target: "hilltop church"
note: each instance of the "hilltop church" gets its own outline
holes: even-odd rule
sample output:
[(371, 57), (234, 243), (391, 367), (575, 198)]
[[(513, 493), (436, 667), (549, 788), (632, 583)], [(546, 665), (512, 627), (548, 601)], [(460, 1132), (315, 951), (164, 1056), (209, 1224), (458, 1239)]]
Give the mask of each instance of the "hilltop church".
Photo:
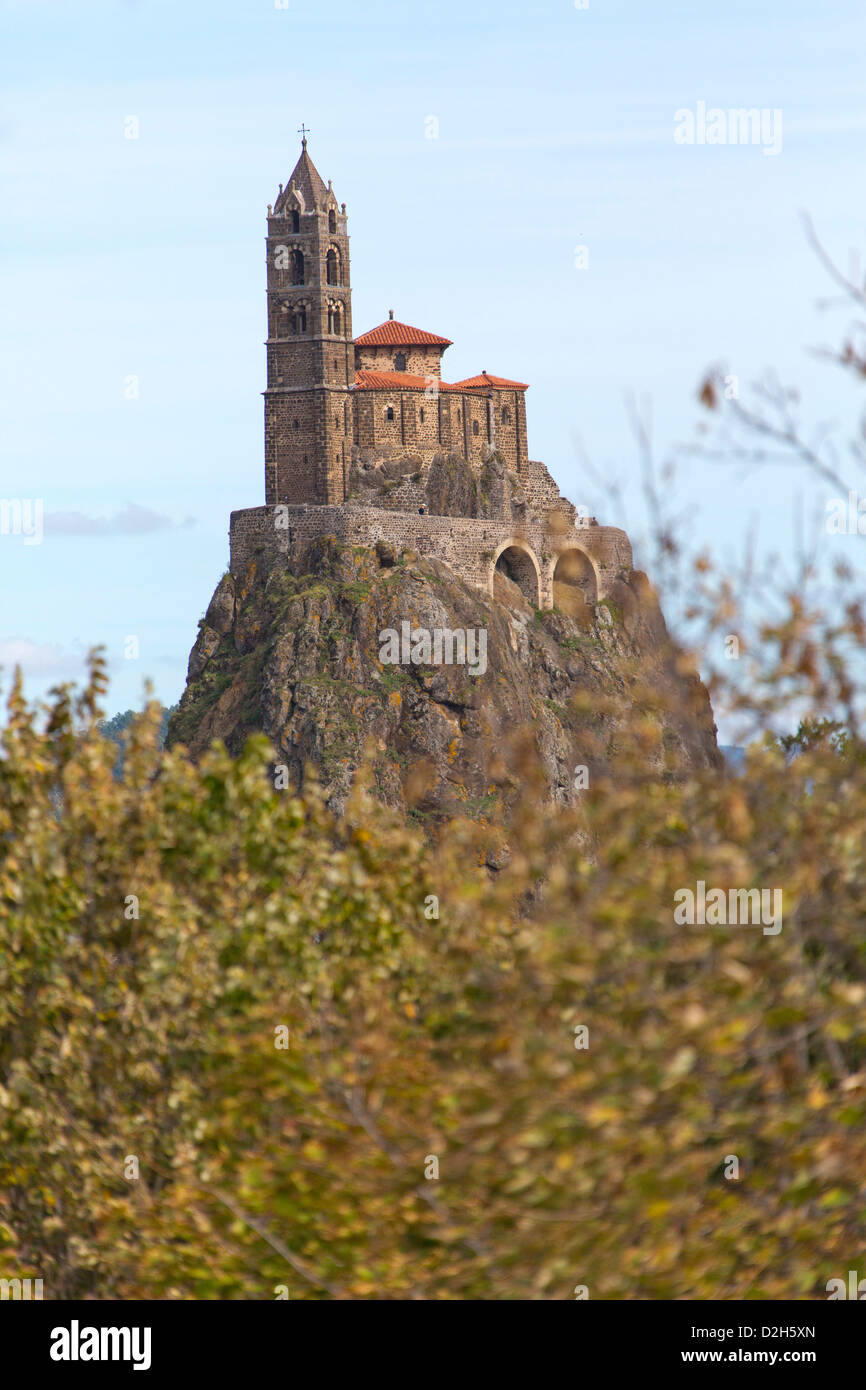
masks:
[(443, 380), (443, 358), (452, 340), (393, 318), (353, 337), (349, 244), (346, 207), (314, 168), (303, 132), (301, 154), (288, 181), (267, 211), (267, 388), (265, 392), (265, 506), (231, 513), (231, 571), (237, 575), (261, 548), (292, 554), (323, 534), (364, 546), (384, 543), (440, 558), (469, 582), (492, 593), (495, 571), (506, 572), (536, 609), (553, 606), (554, 582), (569, 584), (581, 603), (597, 604), (620, 573), (631, 569), (631, 547), (622, 529), (600, 526), (563, 498), (545, 466), (527, 455), (526, 383), (484, 371), (454, 383)]

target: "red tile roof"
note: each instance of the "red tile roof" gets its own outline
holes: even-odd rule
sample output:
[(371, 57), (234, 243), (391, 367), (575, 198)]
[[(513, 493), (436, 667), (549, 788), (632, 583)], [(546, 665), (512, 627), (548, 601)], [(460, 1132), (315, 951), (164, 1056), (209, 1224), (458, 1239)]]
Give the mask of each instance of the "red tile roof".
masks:
[(529, 384), (498, 377), (483, 372), (476, 376), (460, 381), (454, 385), (468, 389), (489, 387), (525, 390), (529, 389)]
[(426, 345), (438, 345), (444, 347), (451, 345), (452, 340), (410, 326), (392, 319), (390, 319), (355, 339), (355, 346)]
[[(355, 389), (378, 390), (426, 390), (435, 378), (406, 373), (366, 370), (360, 370), (355, 373)], [(460, 389), (441, 380), (437, 382), (438, 390), (446, 392)]]

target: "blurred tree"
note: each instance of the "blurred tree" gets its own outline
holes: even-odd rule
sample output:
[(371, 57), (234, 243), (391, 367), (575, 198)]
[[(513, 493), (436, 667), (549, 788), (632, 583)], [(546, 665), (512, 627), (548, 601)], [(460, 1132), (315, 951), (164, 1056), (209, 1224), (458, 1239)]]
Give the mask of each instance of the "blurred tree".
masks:
[[(114, 749), (99, 731), (105, 671), (97, 655), (87, 689), (58, 688), (46, 717), (13, 688), (0, 751), (0, 1272), (44, 1278), (46, 1297), (270, 1299), (286, 1284), (292, 1298), (565, 1298), (585, 1284), (593, 1298), (816, 1298), (863, 1253), (866, 1152), (865, 946), (866, 774), (855, 739), (807, 741), (792, 762), (773, 738), (749, 750), (744, 776), (648, 777), (646, 752), (658, 738), (657, 691), (633, 687), (634, 726), (612, 751), (611, 776), (588, 788), (577, 812), (538, 805), (539, 777), (527, 751), (521, 810), (505, 830), (456, 820), (433, 845), (378, 806), (360, 784), (344, 819), (330, 817), (312, 781), (303, 799), (273, 789), (272, 752), (259, 737), (234, 761), (217, 745), (197, 764), (159, 747), (162, 711), (154, 704), (128, 726), (122, 780), (113, 777)], [(795, 608), (768, 633), (781, 680), (758, 693), (762, 717), (769, 697), (832, 704), (846, 678), (834, 655), (857, 626), (810, 631)], [(701, 881), (720, 889), (782, 888), (783, 927), (675, 925), (674, 894)], [(485, 867), (492, 840), (508, 845), (497, 873)], [(797, 659), (809, 641), (825, 654), (819, 669)]]

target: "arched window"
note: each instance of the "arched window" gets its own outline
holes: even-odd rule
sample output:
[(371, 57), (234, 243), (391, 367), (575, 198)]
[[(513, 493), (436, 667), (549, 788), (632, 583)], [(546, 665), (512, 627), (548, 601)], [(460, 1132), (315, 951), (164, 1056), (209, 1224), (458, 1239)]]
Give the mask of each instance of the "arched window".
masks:
[(340, 283), (339, 270), (339, 258), (337, 250), (333, 247), (328, 250), (326, 257), (326, 280), (329, 285), (336, 285)]
[[(340, 305), (329, 304), (328, 309), (328, 333), (339, 335), (342, 331), (342, 310)], [(335, 367), (337, 365), (335, 360)]]
[(503, 406), (501, 412), (501, 420), (503, 424), (510, 424), (510, 412), (507, 406)]
[(290, 279), (292, 285), (304, 285), (304, 259), (303, 252), (298, 249), (293, 249), (290, 255)]
[(422, 406), (419, 411), (419, 418), (421, 423), (423, 423), (425, 419), (425, 412)]
[(293, 428), (297, 431), (300, 427), (300, 421), (296, 418), (293, 422)]
[(336, 219), (336, 215), (333, 209), (330, 209), (328, 216), (328, 228), (330, 234), (335, 234), (337, 230)]
[(300, 218), (299, 211), (296, 209), (291, 211), (290, 215), (291, 223), (291, 229), (293, 233), (299, 233), (300, 229)]
[(461, 411), (459, 407), (457, 410), (457, 421), (459, 425), (461, 422)]
[(476, 419), (473, 423), (473, 435), (478, 437), (479, 431), (479, 425)]
[(304, 306), (290, 311), (289, 318), (289, 329), (292, 334), (301, 334), (306, 333), (307, 328), (306, 321), (306, 310)]
[(397, 372), (404, 373), (407, 369), (407, 359), (405, 353), (400, 352), (395, 355), (394, 364), (394, 370)]
[(392, 406), (388, 406), (385, 413), (386, 421), (393, 422), (395, 417), (394, 413), (394, 409)]

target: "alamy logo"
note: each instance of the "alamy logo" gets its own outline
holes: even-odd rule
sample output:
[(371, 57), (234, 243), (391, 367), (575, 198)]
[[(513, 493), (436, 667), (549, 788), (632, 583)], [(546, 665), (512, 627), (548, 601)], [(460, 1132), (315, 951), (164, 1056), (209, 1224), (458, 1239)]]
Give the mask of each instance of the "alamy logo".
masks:
[(40, 545), (43, 538), (43, 499), (13, 499), (0, 499), (0, 535), (24, 536), (24, 545)]
[(857, 1270), (848, 1270), (848, 1284), (847, 1289), (843, 1278), (831, 1278), (825, 1286), (829, 1301), (850, 1299), (851, 1300), (866, 1301), (866, 1279), (859, 1278)]
[(0, 1301), (10, 1299), (14, 1301), (43, 1300), (43, 1282), (42, 1278), (32, 1279), (28, 1277), (23, 1279), (17, 1278), (8, 1279), (0, 1277)]
[(132, 1361), (134, 1371), (149, 1369), (151, 1364), (151, 1327), (99, 1327), (87, 1326), (80, 1328), (78, 1320), (73, 1319), (69, 1328), (59, 1326), (52, 1329), (51, 1336), (50, 1358), (56, 1361)]
[(466, 665), (471, 676), (483, 675), (487, 668), (487, 629), (440, 629), (412, 628), (411, 623), (403, 620), (400, 633), (391, 628), (379, 632), (379, 661), (383, 664)]
[(847, 499), (837, 498), (829, 499), (826, 504), (826, 530), (829, 534), (866, 535), (866, 498), (860, 498), (856, 490), (850, 490)]
[(697, 101), (695, 111), (685, 108), (678, 109), (674, 115), (675, 124), (674, 139), (676, 143), (688, 145), (762, 145), (764, 155), (778, 155), (782, 149), (782, 109), (735, 108), (726, 110), (716, 107), (707, 108), (706, 101)]
[(783, 894), (781, 889), (731, 889), (726, 892), (719, 888), (707, 889), (705, 881), (697, 881), (695, 892), (688, 888), (679, 889), (674, 894), (674, 922), (678, 925), (763, 925), (764, 935), (776, 935), (782, 930), (782, 914)]

